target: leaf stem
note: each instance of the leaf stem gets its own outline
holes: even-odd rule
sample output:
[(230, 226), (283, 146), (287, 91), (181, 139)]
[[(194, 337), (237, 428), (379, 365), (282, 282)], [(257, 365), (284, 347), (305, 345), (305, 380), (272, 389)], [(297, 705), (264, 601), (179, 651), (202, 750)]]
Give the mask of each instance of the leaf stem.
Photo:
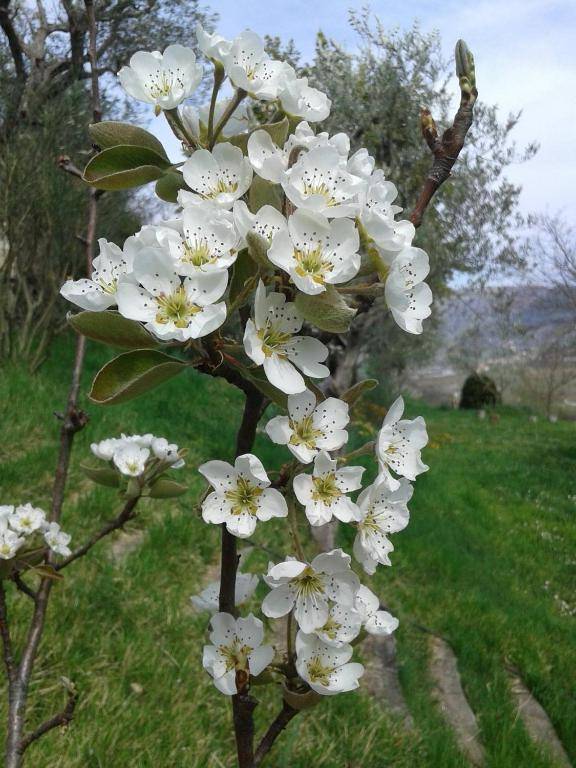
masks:
[(214, 130), (213, 135), (209, 143), (209, 150), (213, 149), (218, 138), (223, 129), (243, 99), (247, 96), (247, 92), (242, 89), (238, 88), (219, 121), (218, 122)]

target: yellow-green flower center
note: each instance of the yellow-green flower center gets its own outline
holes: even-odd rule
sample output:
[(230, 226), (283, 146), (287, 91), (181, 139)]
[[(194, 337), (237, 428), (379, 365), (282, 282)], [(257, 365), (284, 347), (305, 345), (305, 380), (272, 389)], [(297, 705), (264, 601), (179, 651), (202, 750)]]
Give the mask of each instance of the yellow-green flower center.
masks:
[(0, 552), (4, 555), (8, 555), (11, 553), (12, 549), (10, 545), (6, 543), (3, 543), (0, 547)]
[(334, 471), (318, 477), (312, 477), (314, 488), (312, 492), (312, 497), (314, 501), (320, 501), (327, 505), (331, 504), (342, 495), (340, 490), (336, 484), (336, 479)]
[(229, 181), (222, 178), (219, 178), (215, 185), (209, 192), (205, 192), (202, 196), (206, 199), (215, 199), (218, 195), (232, 192), (236, 192), (238, 188), (238, 183)]
[(371, 509), (362, 521), (358, 523), (359, 529), (366, 533), (380, 533), (380, 528), (376, 521), (374, 513)]
[(245, 645), (241, 645), (239, 640), (235, 638), (232, 644), (228, 646), (223, 645), (219, 646), (219, 652), (224, 658), (226, 665), (227, 671), (234, 669), (239, 669), (248, 670), (248, 657), (253, 650), (250, 646)]
[(211, 251), (206, 240), (202, 240), (192, 242), (188, 240), (184, 242), (183, 251), (182, 262), (188, 263), (193, 265), (199, 267), (216, 262), (216, 257), (212, 255)]
[(294, 257), (297, 262), (296, 272), (301, 276), (310, 276), (316, 282), (323, 284), (325, 280), (325, 274), (333, 270), (333, 264), (328, 260), (322, 259), (322, 248), (319, 243), (315, 248), (307, 250), (303, 249), (294, 249)]
[(161, 294), (155, 299), (158, 309), (156, 316), (156, 322), (164, 325), (172, 321), (177, 328), (186, 328), (191, 317), (201, 311), (202, 308), (190, 301), (183, 286), (179, 286), (172, 294)]
[(108, 282), (100, 278), (97, 282), (104, 292), (110, 294), (114, 294), (117, 289), (117, 284), (118, 282), (116, 278)]
[(262, 342), (262, 349), (266, 357), (270, 357), (274, 353), (284, 357), (286, 356), (284, 349), (285, 344), (291, 339), (291, 334), (282, 331), (273, 325), (267, 325), (266, 327), (258, 331), (258, 335)]
[(327, 635), (332, 640), (336, 639), (338, 631), (341, 627), (341, 624), (335, 620), (331, 615), (325, 624), (322, 628), (321, 631)]
[(253, 484), (248, 480), (242, 477), (239, 477), (235, 488), (230, 490), (225, 493), (226, 498), (232, 503), (231, 514), (238, 515), (245, 513), (255, 516), (258, 509), (259, 497), (263, 494), (263, 489)]
[(306, 566), (304, 570), (299, 576), (295, 578), (295, 585), (299, 595), (302, 597), (307, 597), (324, 593), (324, 578), (319, 574), (310, 566)]
[(332, 192), (325, 182), (314, 182), (313, 183), (305, 182), (303, 186), (304, 195), (309, 196), (316, 195), (320, 195), (325, 198), (326, 204), (331, 207), (335, 206), (339, 203), (333, 196)]
[(333, 671), (333, 668), (325, 665), (322, 661), (320, 657), (316, 656), (311, 658), (307, 664), (309, 678), (311, 682), (318, 683), (325, 686), (328, 686), (330, 682), (330, 676)]
[(323, 436), (323, 432), (314, 426), (312, 414), (299, 421), (295, 422), (291, 420), (290, 425), (293, 431), (289, 442), (293, 445), (303, 445), (310, 449), (315, 448), (317, 439)]

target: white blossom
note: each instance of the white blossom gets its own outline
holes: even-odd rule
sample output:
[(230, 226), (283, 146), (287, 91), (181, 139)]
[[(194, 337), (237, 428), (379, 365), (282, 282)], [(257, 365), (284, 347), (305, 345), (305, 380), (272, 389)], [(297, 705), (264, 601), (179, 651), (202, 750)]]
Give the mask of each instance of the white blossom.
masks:
[(299, 290), (312, 295), (324, 292), (327, 284), (346, 283), (357, 275), (360, 267), (361, 259), (359, 252), (359, 234), (352, 219), (344, 218), (330, 221), (322, 214), (300, 209), (290, 216), (288, 222), (288, 231), (280, 232), (274, 236), (268, 255), (271, 262), (288, 273)]
[(139, 446), (137, 443), (126, 442), (114, 451), (113, 458), (114, 464), (121, 474), (131, 477), (138, 477), (142, 475), (146, 467), (147, 461), (150, 455), (150, 449)]
[(354, 652), (350, 645), (345, 644), (340, 647), (334, 647), (323, 642), (314, 635), (309, 635), (299, 632), (296, 639), (296, 668), (301, 678), (308, 683), (313, 690), (322, 695), (332, 695), (353, 690), (359, 687), (359, 679), (364, 673), (364, 668), (362, 664), (350, 661)]
[(428, 437), (423, 417), (418, 417), (412, 420), (401, 419), (404, 409), (403, 397), (399, 397), (391, 406), (387, 413), (376, 442), (376, 453), (380, 470), (379, 479), (384, 479), (392, 490), (400, 488), (400, 482), (391, 475), (390, 470), (401, 476), (414, 481), (419, 474), (429, 469), (421, 460), (421, 449), (425, 447), (428, 441)]
[(45, 523), (46, 518), (45, 513), (42, 509), (34, 507), (29, 503), (15, 507), (13, 514), (8, 519), (10, 527), (15, 531), (20, 534), (28, 535), (42, 528)]
[(67, 280), (60, 290), (61, 295), (84, 310), (91, 311), (101, 311), (115, 305), (117, 301), (116, 296), (119, 278), (131, 274), (134, 256), (137, 251), (136, 235), (126, 241), (124, 249), (103, 238), (99, 239), (99, 255), (94, 259), (91, 279)]
[(324, 92), (310, 86), (306, 77), (298, 78), (291, 71), (285, 79), (279, 95), (283, 108), (288, 114), (301, 117), (311, 122), (319, 122), (324, 120), (330, 115), (331, 101)]
[(422, 249), (414, 247), (406, 247), (395, 256), (386, 279), (385, 288), (385, 295), (386, 301), (396, 322), (403, 330), (415, 334), (421, 334), (423, 330), (422, 321), (431, 315), (430, 305), (433, 299), (430, 287), (423, 281), (429, 272), (429, 262), (427, 254)]
[(254, 320), (249, 319), (246, 325), (244, 336), (244, 347), (247, 354), (257, 365), (263, 365), (265, 373), (269, 381), (280, 390), (288, 394), (303, 392), (306, 388), (305, 380), (295, 367), (300, 369), (304, 374), (316, 378), (323, 378), (329, 375), (329, 369), (321, 363), (328, 357), (328, 348), (316, 338), (296, 335), (304, 323), (293, 302), (287, 302), (284, 294), (275, 292), (267, 294), (264, 284), (260, 281), (256, 291)]
[(70, 555), (71, 551), (68, 545), (71, 540), (71, 536), (63, 531), (61, 529), (58, 523), (53, 521), (48, 524), (44, 530), (44, 538), (47, 544), (52, 551), (65, 557)]
[(277, 209), (270, 205), (263, 205), (255, 214), (251, 212), (246, 204), (243, 200), (239, 200), (234, 203), (233, 212), (235, 226), (240, 236), (244, 239), (248, 232), (252, 232), (260, 236), (271, 243), (273, 237), (278, 233), (284, 231), (287, 227), (287, 222), (285, 217)]
[(264, 41), (255, 33), (250, 30), (245, 30), (234, 39), (231, 45), (222, 58), (225, 70), (231, 81), (236, 87), (245, 90), (254, 98), (265, 100), (272, 100), (276, 99), (292, 69), (287, 63), (271, 59), (266, 53), (264, 47)]
[(354, 175), (364, 179), (370, 179), (373, 175), (375, 163), (375, 158), (369, 154), (367, 148), (360, 148), (347, 160), (347, 170)]
[(311, 525), (318, 526), (328, 523), (334, 517), (343, 522), (349, 522), (360, 519), (360, 512), (357, 506), (346, 494), (359, 489), (364, 468), (357, 466), (347, 466), (337, 469), (337, 461), (332, 459), (326, 451), (322, 451), (315, 457), (312, 475), (304, 474), (297, 475), (293, 481), (293, 486), (297, 499), (305, 508), (305, 513)]
[(177, 469), (182, 468), (185, 464), (179, 453), (179, 449), (177, 445), (173, 443), (169, 443), (167, 439), (162, 437), (153, 437), (151, 444), (152, 454), (158, 459), (167, 464), (169, 464), (171, 469)]
[(202, 66), (196, 63), (196, 58), (192, 49), (177, 44), (168, 46), (162, 55), (159, 51), (147, 52), (139, 51), (131, 57), (129, 66), (122, 67), (118, 74), (121, 85), (128, 94), (138, 100), (155, 105), (157, 111), (173, 109), (194, 93), (201, 81), (203, 72)]
[(261, 177), (274, 183), (282, 183), (285, 179), (290, 161), (294, 162), (293, 152), (297, 149), (309, 150), (320, 147), (330, 146), (338, 151), (339, 165), (345, 165), (349, 153), (350, 145), (348, 136), (342, 132), (331, 137), (325, 131), (316, 135), (307, 122), (303, 121), (296, 126), (294, 133), (290, 134), (282, 148), (277, 146), (268, 132), (262, 129), (252, 132), (248, 140), (248, 156), (254, 171)]
[(155, 249), (147, 248), (142, 251), (133, 273), (136, 282), (120, 282), (117, 295), (118, 307), (121, 314), (127, 318), (144, 322), (147, 329), (162, 340), (174, 339), (181, 341), (204, 336), (218, 328), (226, 320), (226, 302), (215, 303), (225, 292), (228, 276), (227, 271), (217, 271), (197, 277), (187, 277), (182, 280), (171, 263), (171, 259)]
[(167, 239), (167, 244), (174, 262), (174, 269), (178, 274), (186, 276), (198, 276), (228, 269), (236, 261), (239, 239), (231, 212), (217, 208), (205, 203), (187, 206), (183, 211), (182, 237), (177, 233)]
[(296, 163), (288, 170), (282, 183), (286, 195), (295, 206), (323, 214), (330, 218), (353, 217), (359, 213), (361, 196), (367, 181), (349, 173), (342, 165), (340, 154), (334, 146), (321, 146), (302, 153)]
[(217, 524), (225, 523), (229, 532), (240, 538), (247, 538), (254, 533), (258, 520), (267, 521), (274, 517), (286, 517), (288, 513), (286, 501), (280, 492), (270, 487), (270, 481), (260, 460), (252, 454), (245, 454), (236, 458), (234, 466), (219, 460), (208, 461), (197, 469), (213, 487), (214, 491), (207, 496), (202, 505), (202, 515), (205, 522)]
[(191, 157), (186, 160), (182, 168), (183, 178), (193, 192), (181, 191), (178, 196), (178, 202), (184, 206), (204, 201), (225, 209), (230, 209), (235, 201), (241, 197), (249, 188), (252, 181), (253, 173), (249, 159), (244, 156), (241, 149), (227, 142), (217, 143), (212, 151), (205, 149), (197, 149)]
[(268, 573), (264, 578), (271, 590), (262, 602), (262, 612), (270, 618), (278, 618), (285, 615), (294, 609), (294, 616), (303, 632), (311, 632), (324, 626), (328, 620), (330, 611), (329, 600), (346, 607), (353, 607), (354, 598), (360, 584), (358, 579), (350, 567), (351, 558), (339, 548), (328, 552), (322, 553), (315, 557), (310, 564), (289, 557), (284, 562), (269, 565)]
[(205, 56), (215, 61), (222, 63), (224, 55), (228, 52), (233, 42), (218, 34), (206, 32), (200, 22), (196, 24), (196, 35), (199, 48)]
[[(193, 595), (190, 599), (193, 606), (198, 610), (203, 611), (218, 612), (219, 608), (219, 601), (220, 581), (212, 582), (197, 595)], [(235, 586), (235, 605), (238, 606), (248, 601), (254, 593), (258, 585), (259, 577), (255, 574), (237, 572)]]
[(350, 642), (359, 635), (362, 627), (362, 619), (359, 613), (353, 608), (336, 604), (333, 604), (330, 609), (328, 620), (323, 626), (315, 630), (314, 634), (324, 643), (329, 646), (340, 647), (345, 644)]
[(384, 610), (380, 610), (380, 602), (377, 596), (366, 586), (362, 585), (357, 592), (354, 605), (355, 609), (361, 618), (364, 629), (370, 634), (377, 635), (389, 635), (393, 633), (399, 625), (399, 621), (388, 612)]
[(388, 534), (395, 533), (404, 529), (409, 521), (409, 513), (407, 505), (413, 493), (413, 488), (407, 480), (401, 479), (399, 487), (395, 490), (391, 490), (387, 481), (383, 480), (377, 481), (362, 492), (357, 501), (361, 516), (358, 522), (358, 530), (354, 543), (353, 553), (355, 557), (368, 574), (373, 574), (378, 564), (390, 565), (389, 553), (393, 550), (393, 546), (388, 538)]
[(25, 542), (25, 538), (18, 535), (15, 531), (8, 528), (8, 523), (6, 518), (2, 518), (0, 521), (0, 559), (7, 560), (12, 559)]
[(317, 405), (316, 397), (307, 389), (305, 392), (288, 396), (287, 402), (288, 416), (276, 416), (267, 423), (266, 431), (272, 441), (278, 444), (285, 445), (301, 463), (310, 463), (320, 450), (332, 451), (340, 448), (348, 441), (348, 434), (345, 428), (349, 421), (349, 407), (347, 403), (332, 396)]
[(226, 695), (232, 695), (238, 692), (236, 681), (237, 672), (258, 676), (270, 663), (275, 655), (272, 646), (262, 644), (264, 637), (264, 630), (262, 622), (252, 614), (236, 619), (228, 613), (216, 613), (211, 620), (210, 645), (204, 646), (203, 659), (203, 666), (213, 678), (215, 687)]

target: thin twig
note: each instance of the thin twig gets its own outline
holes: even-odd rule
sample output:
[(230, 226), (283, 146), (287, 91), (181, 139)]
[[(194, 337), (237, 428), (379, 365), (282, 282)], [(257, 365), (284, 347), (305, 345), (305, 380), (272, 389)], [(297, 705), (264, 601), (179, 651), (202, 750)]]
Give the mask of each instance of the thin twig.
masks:
[(27, 585), (19, 573), (15, 573), (12, 577), (12, 579), (16, 585), (19, 590), (30, 598), (36, 603), (37, 597), (37, 593), (32, 588)]
[(276, 740), (294, 717), (298, 714), (298, 711), (284, 701), (282, 709), (276, 718), (272, 723), (257, 748), (254, 756), (253, 767), (258, 768), (274, 744)]
[(451, 175), (451, 170), (464, 146), (467, 134), (473, 122), (473, 110), (478, 94), (476, 87), (473, 57), (463, 41), (458, 41), (456, 48), (456, 71), (459, 78), (461, 94), (460, 105), (451, 126), (445, 130), (441, 138), (439, 138), (435, 122), (428, 108), (422, 108), (420, 117), (422, 134), (433, 155), (433, 164), (425, 180), (409, 220), (417, 229), (421, 224), (425, 212), (434, 195), (440, 187)]
[(86, 543), (74, 551), (63, 560), (54, 565), (55, 570), (60, 571), (69, 565), (73, 562), (87, 554), (94, 545), (112, 532), (121, 528), (131, 519), (135, 516), (135, 509), (140, 497), (136, 497), (128, 500), (121, 511), (116, 517), (109, 521), (89, 538)]
[(63, 710), (44, 722), (30, 734), (22, 738), (21, 745), (21, 752), (24, 752), (32, 743), (40, 738), (49, 731), (59, 727), (65, 727), (72, 721), (75, 709), (78, 699), (78, 692), (74, 689), (68, 690), (68, 700)]

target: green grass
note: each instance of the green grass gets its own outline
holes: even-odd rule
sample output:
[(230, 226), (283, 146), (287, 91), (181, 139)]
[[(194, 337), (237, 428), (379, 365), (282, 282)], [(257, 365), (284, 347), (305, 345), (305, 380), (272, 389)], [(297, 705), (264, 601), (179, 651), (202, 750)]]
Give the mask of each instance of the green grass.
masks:
[[(446, 637), (457, 654), (465, 690), (480, 722), (489, 768), (551, 768), (554, 764), (533, 747), (515, 713), (507, 686), (506, 665), (514, 665), (547, 710), (571, 757), (576, 760), (576, 709), (574, 699), (576, 660), (575, 606), (576, 535), (574, 523), (576, 432), (573, 424), (530, 423), (525, 415), (503, 410), (500, 422), (478, 421), (474, 414), (435, 410), (411, 403), (408, 415), (425, 414), (432, 442), (425, 455), (431, 471), (417, 481), (409, 529), (394, 538), (393, 568), (379, 571), (371, 584), (402, 622), (397, 634), (402, 682), (417, 727), (409, 734), (364, 693), (336, 696), (292, 723), (268, 764), (280, 768), (454, 768), (467, 765), (432, 701), (427, 668), (427, 628)], [(107, 409), (83, 403), (92, 417), (88, 428), (77, 438), (63, 523), (77, 541), (111, 514), (117, 503), (113, 490), (95, 487), (78, 471), (92, 441), (124, 431), (158, 433), (189, 449), (188, 467), (178, 476), (190, 485), (190, 492), (176, 502), (146, 501), (133, 527), (146, 530), (142, 545), (118, 563), (110, 557), (108, 541), (70, 569), (53, 593), (48, 625), (33, 682), (31, 724), (53, 713), (63, 699), (58, 677), (65, 675), (75, 681), (82, 695), (73, 725), (65, 734), (54, 732), (29, 749), (28, 765), (46, 768), (220, 768), (234, 765), (229, 706), (201, 671), (201, 653), (207, 617), (192, 612), (187, 598), (204, 584), (206, 567), (216, 561), (219, 531), (198, 519), (195, 501), (202, 487), (194, 467), (204, 459), (230, 457), (242, 401), (226, 384), (192, 375), (177, 378), (145, 398)], [(34, 380), (18, 369), (0, 371), (1, 503), (28, 501), (47, 507), (53, 474), (58, 425), (52, 414), (62, 407), (71, 358), (71, 347), (63, 343)], [(259, 525), (256, 541), (278, 551), (286, 547), (286, 527), (281, 520)], [(256, 725), (261, 730), (278, 707), (279, 692), (263, 687)], [(268, 468), (277, 468), (288, 456), (259, 434), (256, 450)], [(27, 607), (21, 595), (9, 602), (19, 642)], [(83, 392), (96, 369), (110, 355), (91, 345)], [(264, 570), (268, 556), (256, 549), (250, 557), (250, 568)], [(341, 544), (350, 547), (348, 531), (340, 530)]]

